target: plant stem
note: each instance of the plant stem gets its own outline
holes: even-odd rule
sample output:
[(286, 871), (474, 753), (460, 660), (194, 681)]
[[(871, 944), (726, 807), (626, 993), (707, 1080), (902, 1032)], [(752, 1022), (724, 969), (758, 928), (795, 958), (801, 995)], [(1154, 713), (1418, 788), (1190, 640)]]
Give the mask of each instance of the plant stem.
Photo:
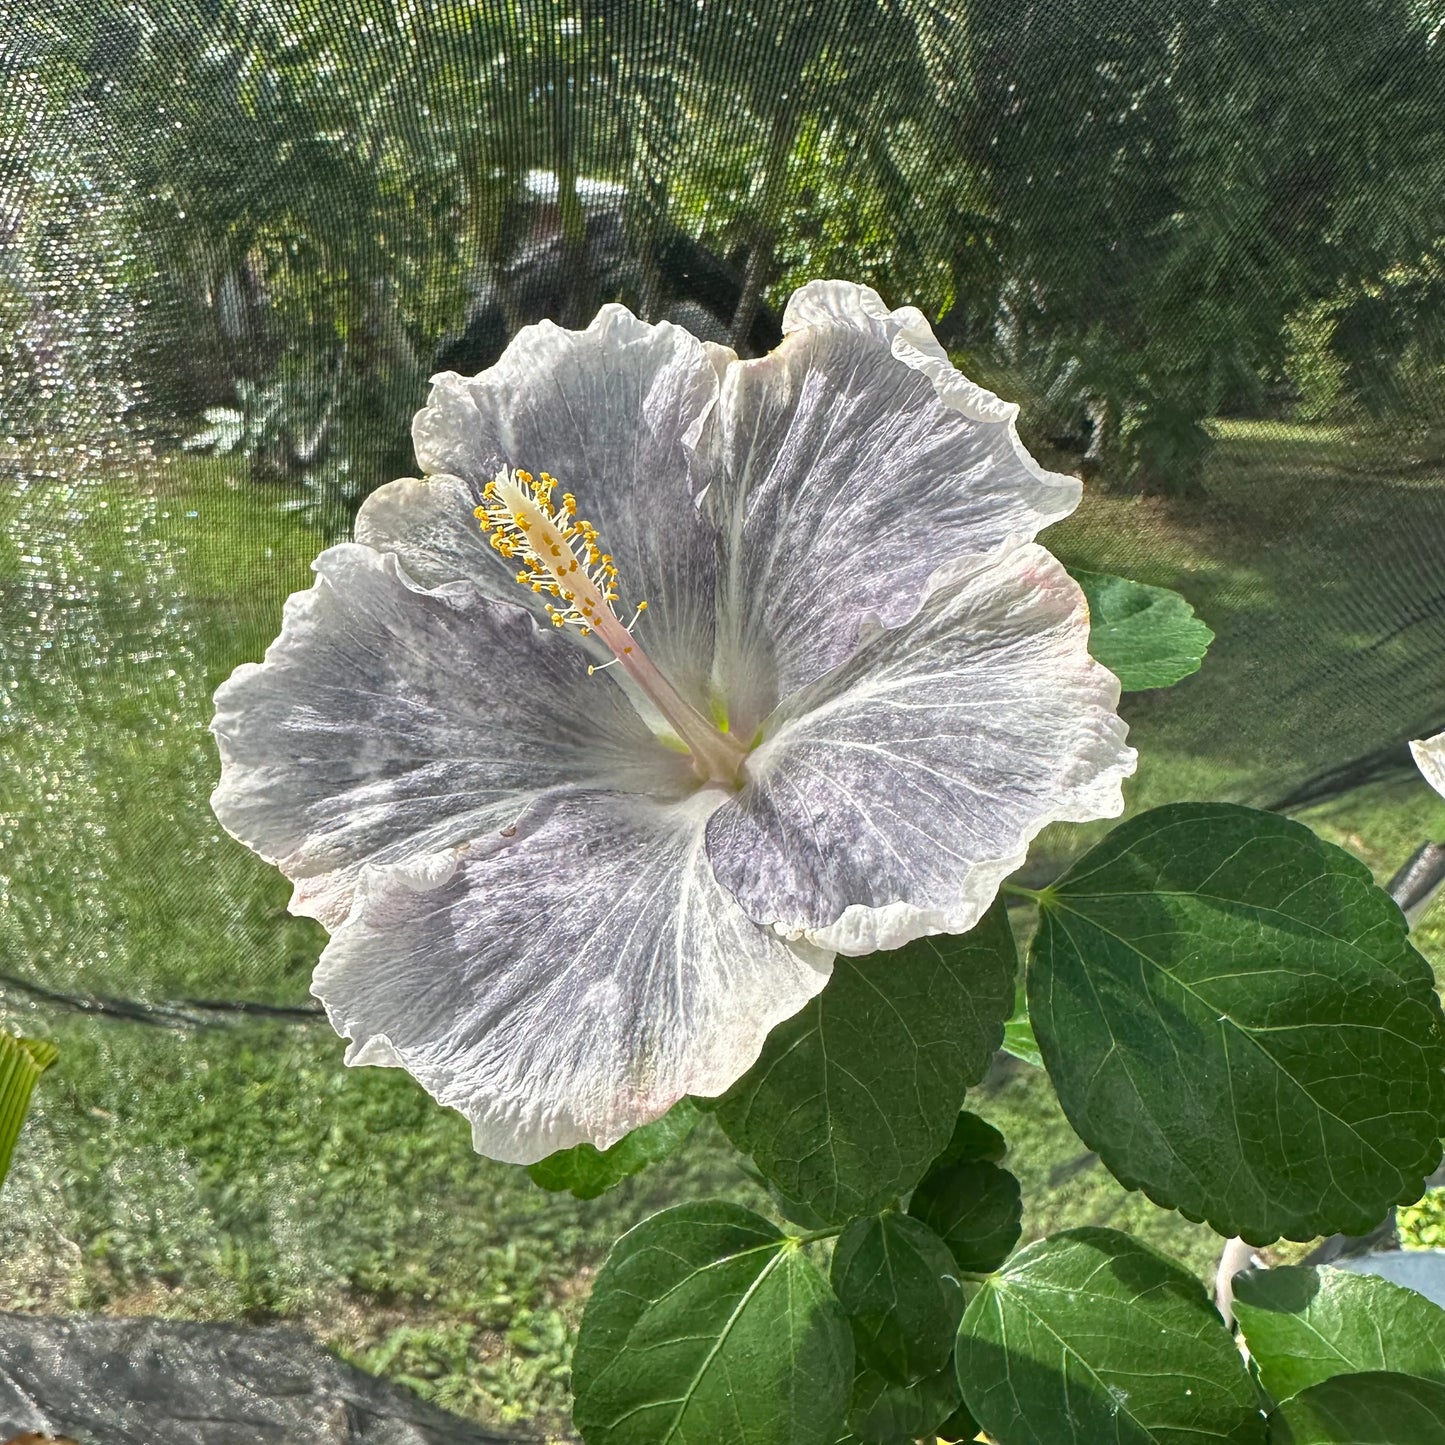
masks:
[(844, 1226), (839, 1225), (822, 1228), (799, 1235), (789, 1236), (797, 1244), (806, 1244), (836, 1237), (841, 1234)]
[(1030, 889), (1014, 883), (1005, 882), (1001, 886), (1001, 891), (1006, 894), (1026, 898), (1037, 903), (1042, 903), (1044, 896), (1042, 892)]

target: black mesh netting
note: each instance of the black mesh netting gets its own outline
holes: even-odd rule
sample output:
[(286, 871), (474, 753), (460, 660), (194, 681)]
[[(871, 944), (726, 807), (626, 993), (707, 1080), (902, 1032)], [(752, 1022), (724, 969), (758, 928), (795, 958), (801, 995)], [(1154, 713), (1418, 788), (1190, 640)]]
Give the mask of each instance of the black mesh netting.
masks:
[[(544, 316), (578, 326), (610, 299), (756, 355), (774, 344), (788, 291), (819, 275), (853, 278), (925, 311), (962, 368), (1023, 408), (1024, 436), (1049, 464), (1087, 478), (1084, 506), (1044, 538), (1071, 565), (1126, 574), (1181, 590), (1219, 636), (1203, 671), (1171, 691), (1124, 699), (1143, 759), (1135, 804), (1188, 796), (1309, 807), (1385, 872), (1442, 821), (1409, 771), (1404, 741), (1445, 727), (1445, 11), (1433, 0), (807, 0), (303, 0), (64, 0), (0, 8), (0, 1018), (63, 1044), (0, 1218), (0, 1305), (305, 1317), (363, 1358), (472, 1413), (512, 1418), (559, 1410), (574, 1276), (637, 1199), (609, 1217), (544, 1204), (467, 1155), (462, 1129), (397, 1077), (344, 1074), (330, 1032), (304, 1020), (319, 930), (285, 915), (286, 885), (220, 831), (206, 804), (218, 767), (207, 729), (214, 686), (275, 636), (282, 602), (373, 486), (412, 471), (408, 425), (436, 369), (481, 370), (521, 324)], [(1041, 877), (1080, 840), (1046, 838)]]

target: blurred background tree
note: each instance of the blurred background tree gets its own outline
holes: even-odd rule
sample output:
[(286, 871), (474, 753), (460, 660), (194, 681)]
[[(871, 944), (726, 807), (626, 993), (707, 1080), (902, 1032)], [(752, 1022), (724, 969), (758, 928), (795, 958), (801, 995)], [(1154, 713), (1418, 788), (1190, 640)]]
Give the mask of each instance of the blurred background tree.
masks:
[[(1438, 18), (1412, 0), (1310, 6), (1154, 4), (1143, 24), (1112, 0), (862, 0), (774, 5), (755, 0), (536, 0), (532, 3), (206, 0), (202, 14), (177, 0), (67, 1), (21, 20), (11, 54), (44, 56), (38, 92), (81, 135), (86, 187), (116, 208), (136, 317), (136, 423), (158, 441), (244, 450), (258, 479), (302, 480), (317, 520), (340, 529), (368, 489), (407, 467), (406, 423), (438, 358), (485, 365), (519, 323), (544, 315), (578, 326), (606, 299), (705, 325), (746, 353), (775, 340), (777, 304), (806, 276), (848, 273), (920, 306), (982, 369), (1003, 368), (1038, 402), (1037, 429), (1082, 453), (1082, 467), (1120, 488), (1183, 494), (1198, 489), (1212, 415), (1386, 413), (1439, 366), (1440, 239), (1445, 233), (1445, 123), (1432, 99), (1440, 55)], [(12, 232), (43, 234), (43, 217), (10, 215)]]

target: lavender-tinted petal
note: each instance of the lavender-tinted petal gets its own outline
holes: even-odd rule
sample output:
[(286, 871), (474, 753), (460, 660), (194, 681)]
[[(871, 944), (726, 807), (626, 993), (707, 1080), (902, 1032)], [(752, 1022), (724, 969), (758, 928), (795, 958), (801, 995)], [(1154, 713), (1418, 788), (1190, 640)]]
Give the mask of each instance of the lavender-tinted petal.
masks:
[(994, 565), (933, 594), (917, 619), (874, 637), (847, 664), (788, 702), (748, 762), (749, 784), (709, 822), (707, 844), (716, 874), (753, 919), (850, 955), (891, 948), (924, 934), (967, 931), (991, 902), (1002, 880), (1022, 863), (1030, 840), (1049, 822), (1115, 816), (1122, 808), (1121, 784), (1136, 762), (1115, 709), (1118, 681), (1087, 655), (1088, 615), (1081, 591), (1046, 550), (1030, 544), (1005, 554)]
[(659, 1116), (685, 1094), (720, 1094), (755, 1061), (769, 1029), (813, 998), (826, 981), (832, 955), (805, 944), (790, 944), (749, 920), (714, 879), (703, 847), (703, 827), (719, 796), (703, 793), (676, 805), (621, 794), (557, 794), (518, 835), (461, 853), (445, 877), (418, 883), (394, 873), (366, 879), (352, 913), (324, 952), (313, 985), (337, 1030), (352, 1039), (347, 1062), (405, 1067), (440, 1101), (469, 1117), (478, 1152), (522, 1164), (582, 1141), (606, 1148), (627, 1132)]

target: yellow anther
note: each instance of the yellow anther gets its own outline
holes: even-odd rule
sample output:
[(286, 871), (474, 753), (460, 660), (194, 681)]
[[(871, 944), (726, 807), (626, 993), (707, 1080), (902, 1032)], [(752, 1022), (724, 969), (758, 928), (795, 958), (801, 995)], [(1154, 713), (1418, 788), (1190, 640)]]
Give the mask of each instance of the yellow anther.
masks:
[(598, 530), (590, 520), (577, 516), (577, 500), (571, 492), (562, 493), (560, 507), (551, 500), (559, 481), (546, 470), (537, 475), (521, 470), (500, 472), (482, 487), (483, 503), (472, 510), (480, 528), (500, 555), (519, 564), (514, 574), (516, 582), (536, 594), (559, 599), (565, 606), (544, 605), (554, 627), (576, 626), (585, 637), (599, 631), (605, 641), (623, 629), (612, 607), (619, 600), (618, 573), (613, 554), (601, 550)]

